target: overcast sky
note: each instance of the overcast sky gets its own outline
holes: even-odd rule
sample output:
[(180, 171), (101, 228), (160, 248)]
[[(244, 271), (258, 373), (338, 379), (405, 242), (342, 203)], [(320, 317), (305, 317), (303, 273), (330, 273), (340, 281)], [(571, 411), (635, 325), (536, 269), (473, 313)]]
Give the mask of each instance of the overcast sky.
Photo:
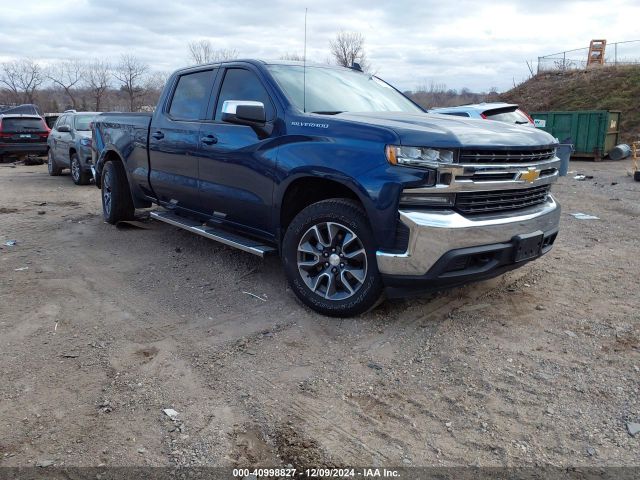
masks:
[(304, 9), (308, 7), (307, 59), (323, 62), (329, 57), (329, 42), (340, 29), (361, 32), (365, 37), (368, 57), (378, 75), (404, 90), (435, 82), (457, 89), (464, 87), (479, 91), (496, 87), (502, 92), (525, 78), (528, 72), (525, 60), (535, 60), (538, 56), (588, 45), (592, 38), (605, 38), (610, 42), (640, 38), (640, 0), (514, 0), (510, 1), (474, 0), (401, 0), (382, 2), (371, 0), (326, 0), (314, 2), (249, 0), (220, 1), (216, 0), (39, 0), (35, 2), (0, 0), (0, 61), (27, 56), (45, 63), (65, 58), (115, 58), (124, 53), (133, 54), (149, 64), (154, 70), (169, 71), (188, 64), (187, 43), (192, 40), (209, 39), (218, 48), (236, 49), (244, 58), (277, 58), (286, 53), (303, 53)]

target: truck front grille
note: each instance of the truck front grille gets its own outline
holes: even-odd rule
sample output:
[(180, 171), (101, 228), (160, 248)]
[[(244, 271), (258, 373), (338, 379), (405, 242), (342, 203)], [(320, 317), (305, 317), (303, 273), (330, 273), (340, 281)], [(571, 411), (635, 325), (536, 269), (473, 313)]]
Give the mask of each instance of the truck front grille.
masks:
[(546, 200), (550, 189), (550, 185), (543, 185), (543, 186), (521, 189), (500, 190), (490, 191), (457, 193), (455, 207), (460, 213), (467, 214), (477, 214), (517, 210), (544, 203)]
[(537, 163), (553, 159), (555, 155), (555, 148), (535, 148), (537, 149), (519, 150), (483, 150), (477, 149), (469, 150), (463, 149), (460, 154), (460, 158), (459, 162), (462, 164), (522, 164)]

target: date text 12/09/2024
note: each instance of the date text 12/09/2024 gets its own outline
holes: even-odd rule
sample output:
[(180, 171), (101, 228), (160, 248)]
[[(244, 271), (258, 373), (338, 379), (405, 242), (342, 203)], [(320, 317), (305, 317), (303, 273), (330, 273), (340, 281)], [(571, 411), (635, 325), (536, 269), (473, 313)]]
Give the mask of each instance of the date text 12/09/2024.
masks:
[(327, 478), (397, 478), (401, 475), (398, 470), (382, 468), (364, 468), (360, 469), (350, 468), (309, 468), (300, 470), (293, 468), (261, 468), (247, 469), (240, 468), (232, 470), (234, 478)]

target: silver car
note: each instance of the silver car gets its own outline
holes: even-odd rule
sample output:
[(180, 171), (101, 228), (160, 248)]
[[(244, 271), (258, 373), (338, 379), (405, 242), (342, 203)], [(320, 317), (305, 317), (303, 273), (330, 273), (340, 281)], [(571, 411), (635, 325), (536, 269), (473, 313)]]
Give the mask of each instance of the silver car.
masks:
[(534, 123), (532, 118), (516, 104), (495, 102), (493, 103), (487, 103), (473, 104), (454, 107), (449, 107), (433, 108), (428, 110), (429, 113), (434, 113), (481, 119), (492, 120), (519, 125), (524, 125), (534, 127)]
[(91, 148), (92, 140), (91, 123), (99, 112), (83, 112), (67, 111), (58, 118), (48, 138), (48, 170), (50, 175), (55, 176), (60, 175), (64, 168), (70, 168), (71, 176), (76, 185), (85, 185), (91, 182), (92, 176), (91, 170), (92, 162)]

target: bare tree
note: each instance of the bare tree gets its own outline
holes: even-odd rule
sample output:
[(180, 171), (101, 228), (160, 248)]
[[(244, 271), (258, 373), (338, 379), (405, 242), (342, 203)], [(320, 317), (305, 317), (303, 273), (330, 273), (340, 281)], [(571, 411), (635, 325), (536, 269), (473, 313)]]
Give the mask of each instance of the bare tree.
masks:
[(129, 108), (132, 112), (136, 110), (136, 101), (144, 95), (143, 81), (145, 76), (149, 69), (148, 65), (142, 62), (134, 56), (130, 55), (122, 55), (118, 64), (112, 73), (116, 80), (120, 82), (122, 90), (127, 94), (129, 101)]
[(340, 31), (334, 40), (330, 41), (330, 50), (337, 64), (347, 67), (351, 67), (355, 63), (359, 63), (363, 71), (369, 71), (371, 67), (366, 57), (366, 53), (364, 47), (365, 40), (363, 34), (356, 32), (352, 32)]
[(297, 53), (288, 53), (287, 51), (287, 53), (281, 56), (280, 55), (280, 60), (297, 61), (302, 61), (304, 60), (304, 56)]
[(71, 101), (72, 108), (76, 108), (76, 103), (75, 91), (82, 81), (84, 76), (84, 66), (78, 59), (72, 59), (70, 60), (65, 60), (52, 65), (47, 70), (46, 76), (52, 81), (54, 85), (62, 88)]
[(203, 64), (231, 60), (238, 58), (238, 52), (234, 49), (214, 49), (212, 44), (209, 40), (203, 39), (203, 40), (188, 42), (189, 59), (196, 64)]
[(23, 59), (2, 63), (0, 71), (0, 83), (6, 86), (14, 98), (16, 102), (34, 103), (36, 92), (44, 80), (44, 75), (41, 66), (36, 62), (30, 59)]
[(86, 65), (86, 76), (87, 86), (91, 94), (94, 104), (95, 111), (100, 111), (103, 103), (103, 99), (110, 85), (112, 72), (111, 69), (111, 65), (107, 62), (99, 59), (95, 59)]
[(143, 101), (142, 109), (145, 111), (154, 111), (156, 105), (163, 89), (169, 76), (168, 72), (157, 71), (150, 74), (145, 81)]

